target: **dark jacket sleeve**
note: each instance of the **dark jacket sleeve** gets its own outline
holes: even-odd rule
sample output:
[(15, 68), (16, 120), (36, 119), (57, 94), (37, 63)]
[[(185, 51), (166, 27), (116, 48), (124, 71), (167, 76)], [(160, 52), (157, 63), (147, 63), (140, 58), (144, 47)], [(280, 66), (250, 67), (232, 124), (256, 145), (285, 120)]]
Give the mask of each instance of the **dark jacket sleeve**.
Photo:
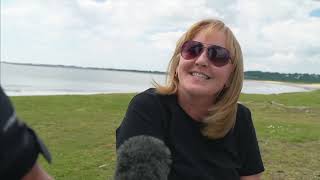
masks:
[(116, 131), (116, 147), (118, 148), (123, 142), (131, 137), (141, 135), (145, 135), (154, 137), (162, 140), (164, 139), (163, 122), (164, 115), (163, 110), (159, 101), (154, 94), (150, 94), (146, 92), (137, 95), (133, 98), (129, 104), (127, 111), (123, 120), (120, 126)]
[(19, 120), (9, 99), (4, 93), (0, 86), (0, 152), (0, 179), (20, 179), (32, 168), (36, 161), (39, 153), (42, 153), (47, 160), (51, 163), (51, 158), (48, 151), (42, 142), (37, 136), (35, 132), (24, 123)]
[(239, 104), (238, 111), (241, 112), (237, 114), (237, 117), (241, 123), (240, 128), (239, 141), (238, 139), (239, 144), (240, 154), (242, 165), (240, 169), (238, 171), (241, 177), (242, 176), (247, 176), (254, 175), (260, 173), (264, 171), (264, 167), (261, 156), (257, 139), (255, 130), (252, 119), (250, 110), (244, 106)]

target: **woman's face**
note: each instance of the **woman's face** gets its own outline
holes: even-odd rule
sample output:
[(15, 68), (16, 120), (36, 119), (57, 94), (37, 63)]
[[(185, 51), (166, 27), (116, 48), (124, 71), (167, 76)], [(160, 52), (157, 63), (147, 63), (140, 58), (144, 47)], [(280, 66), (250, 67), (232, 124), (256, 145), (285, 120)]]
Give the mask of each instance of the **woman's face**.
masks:
[[(215, 98), (218, 93), (223, 89), (224, 85), (228, 85), (228, 80), (230, 75), (233, 70), (233, 64), (229, 63), (223, 66), (217, 67), (208, 59), (207, 54), (207, 49), (205, 49), (199, 56), (192, 59), (185, 60), (180, 54), (180, 59), (179, 63), (177, 67), (177, 72), (179, 81), (178, 88), (178, 93), (188, 94), (188, 95), (200, 97)], [(211, 34), (207, 34), (202, 31), (200, 31), (192, 40), (200, 42), (206, 44), (206, 47), (211, 45), (215, 45), (220, 46), (226, 48), (226, 38), (223, 32), (215, 31)]]

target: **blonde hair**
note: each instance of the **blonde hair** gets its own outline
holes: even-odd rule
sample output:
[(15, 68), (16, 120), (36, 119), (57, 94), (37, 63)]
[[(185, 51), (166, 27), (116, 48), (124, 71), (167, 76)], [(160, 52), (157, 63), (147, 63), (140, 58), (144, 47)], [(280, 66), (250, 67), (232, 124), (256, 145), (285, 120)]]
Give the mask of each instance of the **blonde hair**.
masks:
[(237, 102), (239, 98), (241, 92), (243, 81), (243, 60), (241, 48), (237, 40), (230, 29), (221, 21), (216, 19), (207, 19), (198, 22), (191, 26), (187, 32), (183, 34), (181, 38), (177, 41), (176, 47), (168, 66), (166, 81), (166, 85), (159, 85), (158, 83), (154, 83), (157, 92), (160, 94), (168, 95), (177, 93), (178, 84), (179, 82), (178, 78), (175, 74), (179, 63), (181, 47), (184, 42), (193, 39), (201, 30), (201, 32), (205, 31), (206, 34), (210, 33), (214, 33), (214, 31), (220, 31), (225, 33), (226, 37), (226, 47), (230, 52), (231, 57), (231, 61), (234, 67), (233, 71), (229, 77), (229, 86), (221, 90), (216, 100), (213, 107), (209, 109), (209, 114), (203, 121), (206, 126), (201, 130), (203, 135), (209, 137), (207, 138), (216, 139), (224, 137), (234, 126), (236, 120), (237, 108)]

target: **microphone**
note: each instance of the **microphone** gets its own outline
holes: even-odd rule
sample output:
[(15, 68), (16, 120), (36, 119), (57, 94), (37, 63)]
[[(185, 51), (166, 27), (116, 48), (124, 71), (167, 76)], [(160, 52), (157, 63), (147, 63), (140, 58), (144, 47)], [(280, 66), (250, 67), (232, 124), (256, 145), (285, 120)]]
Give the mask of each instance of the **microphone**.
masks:
[(115, 180), (167, 180), (170, 171), (171, 159), (171, 155), (170, 151), (163, 141), (154, 137), (142, 135), (138, 135), (130, 138), (123, 143), (119, 148), (117, 152), (117, 162), (115, 174)]

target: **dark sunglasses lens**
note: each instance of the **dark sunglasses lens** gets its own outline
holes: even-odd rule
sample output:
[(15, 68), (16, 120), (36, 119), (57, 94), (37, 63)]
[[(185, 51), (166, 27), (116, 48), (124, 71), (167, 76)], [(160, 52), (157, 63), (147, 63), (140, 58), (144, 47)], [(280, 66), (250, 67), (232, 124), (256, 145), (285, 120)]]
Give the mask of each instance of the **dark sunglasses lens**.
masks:
[(212, 46), (208, 48), (208, 58), (214, 65), (218, 66), (222, 66), (226, 65), (229, 61), (229, 54), (228, 50), (222, 47), (216, 46)]
[(203, 45), (201, 43), (193, 41), (186, 41), (183, 45), (182, 47), (181, 54), (184, 59), (189, 60), (194, 58), (200, 55), (203, 49)]

